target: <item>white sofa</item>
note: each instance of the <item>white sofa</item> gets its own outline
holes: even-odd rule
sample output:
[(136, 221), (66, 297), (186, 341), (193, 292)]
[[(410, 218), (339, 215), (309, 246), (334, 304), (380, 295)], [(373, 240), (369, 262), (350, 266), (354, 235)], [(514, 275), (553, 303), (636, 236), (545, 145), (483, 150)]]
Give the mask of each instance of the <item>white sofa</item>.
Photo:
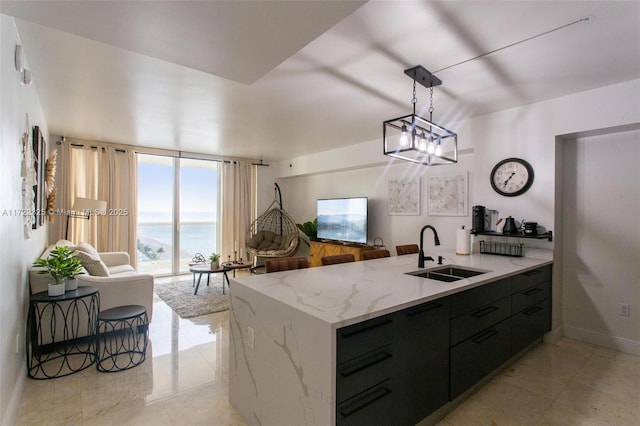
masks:
[[(98, 255), (109, 271), (109, 276), (91, 276), (86, 271), (77, 277), (79, 286), (90, 286), (99, 288), (100, 302), (100, 312), (117, 306), (130, 305), (140, 305), (145, 306), (150, 323), (152, 318), (153, 304), (153, 295), (154, 279), (152, 275), (138, 272), (131, 266), (129, 254), (125, 252), (103, 252)], [(47, 274), (37, 274), (38, 268), (33, 266), (29, 271), (30, 287), (32, 294), (47, 290), (50, 279)], [(74, 247), (72, 242), (65, 240), (61, 240), (47, 248), (40, 257), (46, 258), (53, 247), (63, 245)]]

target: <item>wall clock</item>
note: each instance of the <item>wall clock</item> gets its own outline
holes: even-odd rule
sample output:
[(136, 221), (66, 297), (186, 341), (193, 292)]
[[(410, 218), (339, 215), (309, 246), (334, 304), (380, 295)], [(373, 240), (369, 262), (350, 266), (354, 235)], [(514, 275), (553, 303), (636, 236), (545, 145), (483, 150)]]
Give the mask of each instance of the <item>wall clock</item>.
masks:
[(507, 158), (497, 163), (491, 172), (490, 179), (491, 185), (494, 190), (501, 195), (506, 196), (518, 196), (526, 192), (532, 185), (534, 178), (534, 171), (532, 166), (525, 160), (517, 158)]

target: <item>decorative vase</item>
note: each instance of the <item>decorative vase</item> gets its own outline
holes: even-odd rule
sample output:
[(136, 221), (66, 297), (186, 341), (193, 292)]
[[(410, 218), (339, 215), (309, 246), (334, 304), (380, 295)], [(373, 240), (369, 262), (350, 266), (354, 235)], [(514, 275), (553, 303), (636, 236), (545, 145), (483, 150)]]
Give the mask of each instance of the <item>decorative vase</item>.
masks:
[(67, 278), (65, 281), (65, 292), (76, 290), (77, 290), (78, 286), (77, 278), (73, 277), (75, 278)]
[(64, 295), (65, 291), (65, 285), (64, 281), (58, 284), (54, 283), (49, 283), (48, 286), (48, 295), (51, 297), (59, 296)]
[(211, 270), (216, 270), (220, 268), (219, 261), (220, 260), (215, 260), (217, 261), (211, 261), (210, 264), (211, 264), (210, 267)]

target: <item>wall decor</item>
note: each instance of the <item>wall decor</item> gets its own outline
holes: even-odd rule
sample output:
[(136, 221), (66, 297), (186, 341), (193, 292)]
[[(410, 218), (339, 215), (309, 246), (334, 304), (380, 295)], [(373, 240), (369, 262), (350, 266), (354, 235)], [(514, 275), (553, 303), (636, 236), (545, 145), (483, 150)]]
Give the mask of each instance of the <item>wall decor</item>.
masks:
[(420, 215), (420, 178), (417, 177), (409, 179), (390, 179), (388, 185), (389, 185), (388, 204), (388, 215)]
[(455, 174), (428, 176), (428, 215), (443, 216), (468, 216), (468, 172), (455, 173)]
[(44, 138), (40, 130), (39, 126), (34, 126), (33, 131), (33, 143), (35, 179), (35, 183), (33, 187), (34, 193), (34, 221), (32, 225), (32, 229), (36, 229), (44, 224), (44, 213), (46, 210), (47, 195), (45, 185), (45, 181), (46, 165), (45, 161), (46, 143)]
[(37, 182), (34, 166), (34, 152), (29, 132), (24, 132), (21, 140), (22, 160), (21, 170), (22, 190), (22, 207), (24, 226), (24, 234), (25, 238), (30, 238), (32, 228), (33, 228), (35, 216), (31, 213), (35, 211), (35, 197), (34, 188)]

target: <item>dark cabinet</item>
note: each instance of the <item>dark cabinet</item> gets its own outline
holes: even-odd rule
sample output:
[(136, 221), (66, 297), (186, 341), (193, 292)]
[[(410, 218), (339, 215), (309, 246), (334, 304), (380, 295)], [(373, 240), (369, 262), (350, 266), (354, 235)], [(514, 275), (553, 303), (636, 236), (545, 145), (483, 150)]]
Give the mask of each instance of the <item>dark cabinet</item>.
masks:
[(451, 327), (450, 382), (449, 399), (453, 400), (511, 357), (511, 327), (510, 323), (511, 311), (511, 278), (507, 278), (456, 294), (451, 296), (452, 310)]
[(512, 283), (512, 343), (511, 348), (513, 356), (540, 338), (551, 329), (551, 312), (552, 266), (550, 265), (520, 274), (514, 277)]
[(551, 266), (545, 266), (390, 314), (338, 329), (336, 336), (336, 425), (414, 425), (451, 400), (459, 396), (550, 330), (551, 322)]
[(337, 426), (350, 425), (367, 425), (379, 422), (383, 424), (392, 424), (393, 415), (392, 404), (392, 385), (394, 349), (392, 343), (394, 328), (394, 313), (346, 327), (337, 330), (336, 353), (337, 362), (336, 371), (336, 422)]
[(394, 381), (395, 387), (393, 396), (395, 416), (394, 424), (403, 425), (414, 425), (448, 401), (449, 337), (450, 309), (449, 299), (445, 298), (402, 311), (397, 314), (395, 322), (397, 329), (394, 333), (394, 368)]
[(444, 298), (437, 301), (429, 302), (388, 315), (337, 330), (337, 343), (336, 394), (337, 404), (336, 425), (369, 425), (374, 424), (397, 425), (414, 425), (448, 401), (448, 378), (450, 307), (448, 298)]

